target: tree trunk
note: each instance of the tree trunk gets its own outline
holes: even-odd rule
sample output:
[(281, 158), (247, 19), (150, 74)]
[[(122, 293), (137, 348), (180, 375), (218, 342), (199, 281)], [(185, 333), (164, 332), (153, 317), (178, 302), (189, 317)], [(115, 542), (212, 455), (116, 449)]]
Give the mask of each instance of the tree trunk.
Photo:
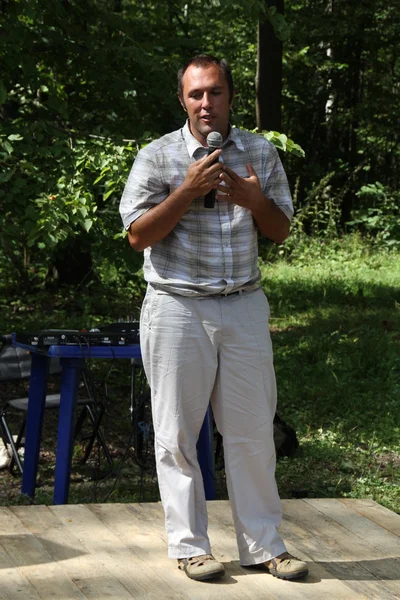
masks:
[(75, 287), (79, 286), (83, 281), (91, 278), (92, 272), (92, 259), (90, 249), (90, 239), (87, 235), (83, 234), (82, 235), (68, 238), (65, 242), (58, 245), (54, 253), (53, 260), (53, 265), (57, 272), (59, 284), (66, 284)]
[[(268, 130), (281, 131), (282, 111), (281, 113), (282, 93), (282, 43), (278, 38), (270, 21), (266, 19), (258, 23), (258, 57), (256, 79), (256, 112), (257, 126), (259, 130)], [(284, 9), (284, 0), (266, 0), (266, 7), (276, 6), (278, 12), (283, 13)]]

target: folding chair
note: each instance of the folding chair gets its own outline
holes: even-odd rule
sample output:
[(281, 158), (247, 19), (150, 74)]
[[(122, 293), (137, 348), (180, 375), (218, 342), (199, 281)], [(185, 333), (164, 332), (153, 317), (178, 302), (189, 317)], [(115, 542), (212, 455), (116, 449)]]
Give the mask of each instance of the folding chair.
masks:
[[(28, 408), (28, 397), (5, 400), (0, 411), (0, 435), (6, 449), (11, 448), (9, 469), (12, 473), (15, 463), (22, 475), (23, 465), (19, 452), (22, 445), (26, 422), (26, 416)], [(83, 407), (78, 417), (75, 428), (75, 437), (81, 431), (86, 417), (89, 417), (92, 428), (81, 463), (87, 462), (95, 441), (97, 440), (111, 469), (114, 464), (100, 428), (105, 409), (104, 405), (97, 401), (88, 382), (85, 369), (82, 369), (82, 381), (86, 396), (78, 398), (78, 405)], [(11, 335), (2, 335), (0, 341), (0, 383), (28, 379), (30, 375), (31, 363), (31, 358), (29, 353), (23, 349), (11, 347)], [(23, 416), (15, 441), (11, 432), (7, 419), (11, 411), (22, 412)], [(58, 409), (60, 404), (60, 394), (50, 394), (46, 396), (45, 409)], [(49, 374), (61, 373), (61, 367), (57, 358), (50, 359)]]

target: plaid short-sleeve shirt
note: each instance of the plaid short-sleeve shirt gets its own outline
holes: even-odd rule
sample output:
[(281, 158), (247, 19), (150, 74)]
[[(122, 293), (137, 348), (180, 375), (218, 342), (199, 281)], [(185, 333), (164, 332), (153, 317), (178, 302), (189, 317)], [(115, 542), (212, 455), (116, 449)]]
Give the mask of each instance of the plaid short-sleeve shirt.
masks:
[[(170, 293), (199, 297), (234, 291), (238, 289), (254, 289), (259, 286), (260, 274), (258, 267), (258, 235), (251, 212), (243, 207), (219, 200), (213, 209), (204, 208), (204, 196), (194, 199), (186, 212), (170, 234), (162, 240), (144, 251), (144, 274), (146, 281)], [(203, 158), (208, 151), (192, 136), (187, 122), (184, 127), (152, 142), (138, 153), (128, 178), (120, 203), (120, 212), (125, 228), (147, 211), (162, 201), (183, 183), (190, 163)], [(251, 163), (259, 178), (264, 195), (273, 201), (290, 220), (293, 214), (293, 207), (287, 179), (276, 148), (261, 136), (232, 127), (222, 146), (222, 160), (241, 177), (248, 177), (246, 164)]]

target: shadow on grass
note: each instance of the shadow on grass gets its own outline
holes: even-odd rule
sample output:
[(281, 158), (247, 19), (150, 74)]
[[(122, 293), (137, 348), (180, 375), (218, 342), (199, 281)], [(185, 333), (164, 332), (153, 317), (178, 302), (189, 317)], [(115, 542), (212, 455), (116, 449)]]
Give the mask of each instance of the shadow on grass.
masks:
[(300, 441), (300, 449), (294, 458), (279, 461), (277, 467), (277, 480), (282, 497), (338, 497), (358, 491), (381, 501), (388, 494), (387, 506), (395, 510), (399, 508), (399, 500), (389, 487), (394, 485), (395, 462), (400, 453), (400, 308), (400, 285), (366, 281), (349, 276), (336, 277), (320, 275), (313, 281), (311, 273), (294, 275), (291, 270), (286, 281), (279, 272), (279, 278), (263, 278), (264, 285), (271, 307), (271, 328), (278, 388), (278, 412), (296, 431)]
[(370, 442), (373, 437), (377, 443), (398, 443), (400, 423), (400, 408), (397, 400), (400, 388), (400, 286), (356, 282), (350, 293), (342, 281), (312, 282), (301, 278), (290, 281), (263, 281), (271, 306), (271, 327), (278, 384), (278, 409), (286, 420), (305, 437), (311, 430), (328, 429), (343, 435), (348, 434), (354, 442)]

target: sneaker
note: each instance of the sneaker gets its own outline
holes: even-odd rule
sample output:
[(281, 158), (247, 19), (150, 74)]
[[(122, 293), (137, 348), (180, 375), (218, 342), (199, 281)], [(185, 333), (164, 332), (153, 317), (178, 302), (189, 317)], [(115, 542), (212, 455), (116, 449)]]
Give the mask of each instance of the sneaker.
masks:
[(200, 581), (221, 577), (225, 572), (223, 564), (219, 562), (210, 554), (203, 555), (187, 558), (178, 559), (178, 568), (184, 571), (189, 578)]
[(308, 573), (308, 569), (307, 564), (285, 551), (284, 553), (263, 563), (269, 573), (278, 578), (288, 580), (299, 579), (305, 577)]

